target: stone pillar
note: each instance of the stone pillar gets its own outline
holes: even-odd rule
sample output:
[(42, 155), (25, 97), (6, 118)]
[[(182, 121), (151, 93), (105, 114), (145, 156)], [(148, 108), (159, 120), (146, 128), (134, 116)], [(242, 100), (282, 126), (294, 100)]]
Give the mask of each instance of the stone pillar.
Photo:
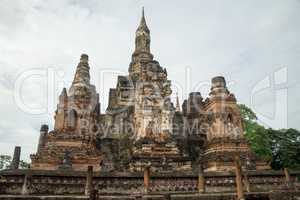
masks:
[(148, 166), (147, 165), (144, 169), (144, 188), (146, 194), (149, 190), (150, 184), (150, 167)]
[(27, 172), (24, 177), (24, 179), (21, 192), (22, 195), (27, 195), (29, 194), (28, 187), (30, 183), (31, 174), (28, 172)]
[(284, 168), (285, 180), (286, 185), (288, 188), (289, 189), (292, 185), (290, 174), (288, 168)]
[(38, 151), (37, 149), (38, 153), (40, 151), (43, 146), (44, 148), (45, 142), (45, 137), (48, 133), (49, 127), (48, 129), (48, 125), (45, 124), (41, 126), (40, 130), (40, 134), (38, 146)]
[(237, 195), (237, 199), (239, 200), (243, 200), (245, 199), (244, 196), (242, 180), (242, 173), (241, 168), (239, 155), (238, 157), (236, 154), (235, 158), (236, 178)]
[(88, 169), (86, 179), (85, 194), (86, 195), (88, 195), (88, 197), (91, 193), (93, 189), (93, 182), (92, 184), (93, 178), (93, 166), (88, 166)]
[(12, 164), (11, 162), (10, 168), (13, 169), (18, 169), (19, 167), (20, 160), (21, 148), (20, 146), (15, 146), (13, 157)]
[(248, 174), (246, 170), (243, 175), (245, 175), (243, 177), (243, 181), (246, 191), (249, 192), (251, 191), (250, 186), (250, 184)]
[(205, 189), (206, 183), (203, 171), (202, 169), (199, 170), (198, 179), (198, 192), (200, 193), (204, 193), (206, 188)]

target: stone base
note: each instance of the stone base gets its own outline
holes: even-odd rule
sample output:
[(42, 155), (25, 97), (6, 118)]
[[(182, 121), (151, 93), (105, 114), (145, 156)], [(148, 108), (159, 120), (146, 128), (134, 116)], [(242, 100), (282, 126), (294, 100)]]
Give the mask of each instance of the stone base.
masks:
[[(121, 200), (177, 200), (187, 200), (185, 199), (194, 200), (236, 200), (236, 193), (213, 193), (209, 194), (187, 193), (183, 194), (169, 193), (164, 194), (159, 194), (137, 195), (113, 195), (99, 196), (98, 200), (99, 199), (104, 200), (112, 200), (116, 199)], [(300, 192), (272, 191), (274, 192), (251, 192), (245, 194), (245, 198), (249, 200), (271, 200), (292, 199), (300, 199)], [(0, 200), (18, 200), (22, 199), (27, 200), (89, 200), (89, 197), (85, 196), (71, 196), (65, 195), (53, 196), (25, 195), (0, 195)]]
[(242, 167), (249, 170), (264, 170), (271, 169), (267, 162), (263, 160), (256, 157), (250, 149), (245, 138), (234, 139), (232, 138), (215, 138), (208, 142), (206, 150), (203, 155), (204, 171), (235, 171), (234, 157), (238, 155), (240, 159)]
[(60, 163), (55, 164), (51, 163), (33, 163), (31, 167), (32, 169), (37, 170), (71, 170), (69, 169), (76, 171), (87, 171), (88, 167), (89, 166), (93, 166), (94, 171), (100, 171), (101, 169), (100, 165), (101, 159), (95, 163), (92, 163), (87, 161), (82, 163), (73, 163), (70, 169), (62, 167)]
[(156, 172), (184, 171), (188, 171), (192, 170), (192, 164), (190, 158), (181, 154), (179, 149), (176, 144), (172, 143), (160, 144), (155, 143), (151, 144), (143, 144), (139, 147), (134, 149), (132, 159), (130, 165), (130, 171), (143, 171), (146, 166), (151, 166), (151, 171)]
[(89, 197), (85, 196), (71, 196), (65, 195), (53, 196), (49, 196), (31, 195), (0, 195), (0, 200), (22, 200), (20, 199), (29, 200), (89, 200)]

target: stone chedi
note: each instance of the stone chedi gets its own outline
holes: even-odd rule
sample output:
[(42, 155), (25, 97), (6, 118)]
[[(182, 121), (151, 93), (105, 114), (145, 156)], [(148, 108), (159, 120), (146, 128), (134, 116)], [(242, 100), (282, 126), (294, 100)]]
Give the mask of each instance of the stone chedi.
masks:
[[(133, 144), (130, 165), (130, 170), (137, 171), (143, 170), (144, 167), (151, 164), (153, 170), (175, 169), (181, 166), (189, 167), (189, 160), (182, 153), (176, 144), (171, 138), (173, 118), (175, 111), (174, 107), (170, 100), (171, 90), (171, 82), (167, 78), (167, 70), (161, 66), (158, 61), (154, 60), (150, 50), (150, 31), (146, 23), (145, 17), (143, 12), (140, 23), (136, 31), (135, 48), (129, 68), (129, 76), (119, 76), (116, 89), (110, 89), (109, 105), (106, 112), (110, 120), (103, 122), (111, 124), (114, 122), (113, 128), (119, 130), (125, 130), (132, 135)], [(133, 130), (128, 130), (126, 124), (130, 124)]]
[(150, 51), (150, 31), (147, 25), (143, 11), (140, 23), (136, 31), (135, 46), (127, 76), (118, 76), (116, 88), (110, 88), (108, 106), (104, 115), (100, 113), (99, 97), (94, 86), (90, 84), (88, 56), (83, 54), (78, 65), (73, 82), (68, 92), (64, 88), (60, 96), (55, 116), (55, 125), (53, 131), (48, 132), (48, 126), (42, 125), (39, 144), (37, 153), (31, 156), (32, 162), (31, 169), (61, 169), (86, 170), (88, 165), (93, 166), (95, 171), (116, 170), (142, 171), (146, 167), (150, 166), (152, 171), (183, 171), (204, 169), (206, 171), (215, 171), (234, 170), (234, 159), (238, 154), (244, 167), (253, 168), (268, 168), (265, 162), (257, 160), (250, 150), (244, 135), (240, 113), (234, 95), (228, 91), (224, 77), (216, 77), (212, 79), (212, 85), (210, 95), (204, 100), (199, 91), (190, 93), (188, 99), (184, 101), (181, 110), (177, 96), (175, 108), (169, 96), (172, 94), (171, 83), (167, 76), (167, 70), (156, 61)]
[(224, 77), (213, 77), (212, 82), (211, 91), (208, 98), (204, 101), (199, 93), (194, 93), (188, 102), (187, 115), (193, 115), (192, 122), (196, 119), (201, 120), (197, 123), (204, 128), (204, 133), (206, 136), (206, 140), (203, 149), (202, 160), (205, 171), (221, 171), (233, 169), (235, 168), (234, 163), (234, 156), (238, 154), (245, 163), (246, 159), (255, 165), (255, 161), (246, 141), (242, 125), (241, 116), (237, 105), (235, 96), (228, 91)]
[(96, 92), (95, 86), (90, 84), (90, 79), (88, 59), (87, 55), (83, 54), (77, 67), (74, 79), (68, 94), (65, 87), (59, 97), (59, 101), (55, 115), (55, 123), (53, 131), (48, 132), (48, 126), (44, 124), (41, 128), (40, 138), (37, 153), (31, 156), (32, 161), (31, 168), (36, 169), (43, 169), (52, 170), (60, 168), (71, 168), (81, 170), (86, 170), (88, 165), (94, 166), (94, 168), (99, 170), (100, 168), (99, 164), (102, 158), (100, 151), (96, 147), (95, 141), (100, 115), (100, 111), (99, 96)]
[(212, 85), (210, 94), (205, 104), (205, 108), (208, 118), (209, 128), (207, 134), (207, 145), (203, 156), (206, 161), (206, 171), (221, 171), (234, 168), (234, 158), (237, 154), (242, 162), (243, 166), (249, 169), (269, 169), (265, 162), (256, 158), (250, 150), (245, 137), (242, 125), (241, 115), (234, 95), (228, 91), (224, 77), (216, 77), (212, 79)]

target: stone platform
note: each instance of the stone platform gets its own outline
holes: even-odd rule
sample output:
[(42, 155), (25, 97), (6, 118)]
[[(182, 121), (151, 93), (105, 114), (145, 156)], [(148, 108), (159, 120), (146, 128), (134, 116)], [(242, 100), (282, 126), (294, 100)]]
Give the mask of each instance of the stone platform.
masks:
[(89, 197), (87, 196), (63, 196), (65, 195), (59, 196), (50, 196), (32, 195), (0, 195), (0, 200), (78, 200), (76, 199), (83, 200), (89, 200)]
[[(129, 195), (126, 196), (122, 195), (121, 196), (113, 195), (100, 196), (95, 200), (187, 200), (185, 199), (194, 200), (236, 200), (236, 193), (213, 193), (209, 194), (189, 193), (184, 193), (182, 194), (157, 194), (155, 195), (147, 194), (139, 196)], [(245, 194), (245, 200), (281, 200), (284, 198), (285, 200), (300, 199), (300, 192), (292, 192), (294, 193), (283, 191), (279, 191), (275, 192), (251, 192)], [(75, 196), (66, 196), (58, 195), (54, 196), (28, 195), (0, 195), (0, 200), (78, 200), (76, 199), (83, 200), (87, 200), (91, 199), (87, 196), (83, 196), (79, 195)]]

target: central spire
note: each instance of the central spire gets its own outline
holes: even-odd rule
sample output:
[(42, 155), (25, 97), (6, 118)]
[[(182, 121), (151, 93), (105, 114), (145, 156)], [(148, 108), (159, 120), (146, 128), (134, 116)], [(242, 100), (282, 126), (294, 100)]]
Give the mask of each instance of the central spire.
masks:
[(146, 23), (144, 11), (144, 7), (142, 10), (142, 15), (139, 26), (138, 27), (136, 31), (135, 48), (135, 53), (146, 52), (146, 53), (150, 53), (150, 31)]
[(135, 33), (135, 49), (132, 55), (132, 59), (129, 67), (129, 71), (131, 75), (135, 74), (135, 78), (137, 76), (136, 73), (139, 73), (140, 69), (139, 64), (141, 62), (149, 61), (153, 60), (153, 55), (151, 54), (150, 47), (150, 31), (146, 23), (146, 21), (144, 11), (144, 7), (142, 10), (142, 15), (139, 26), (138, 27)]
[(149, 34), (150, 32), (150, 31), (146, 23), (144, 11), (144, 6), (142, 9), (142, 16), (139, 27), (138, 28), (136, 32), (136, 33), (141, 32), (145, 32)]

